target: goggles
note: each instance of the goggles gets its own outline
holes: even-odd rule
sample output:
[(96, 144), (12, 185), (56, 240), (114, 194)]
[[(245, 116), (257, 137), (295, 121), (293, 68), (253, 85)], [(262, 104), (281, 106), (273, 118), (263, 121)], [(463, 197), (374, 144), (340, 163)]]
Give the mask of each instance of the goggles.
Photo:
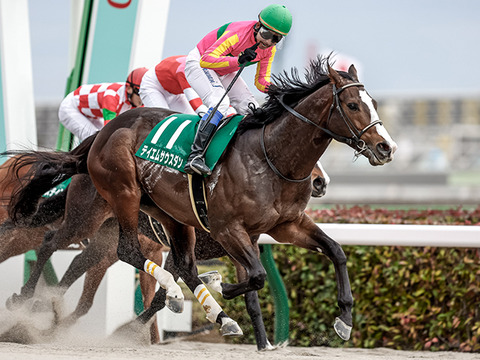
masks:
[(280, 42), (281, 39), (282, 41), (283, 36), (270, 30), (263, 26), (260, 26), (260, 28), (258, 31), (261, 37), (266, 40), (272, 40), (272, 42), (276, 43)]

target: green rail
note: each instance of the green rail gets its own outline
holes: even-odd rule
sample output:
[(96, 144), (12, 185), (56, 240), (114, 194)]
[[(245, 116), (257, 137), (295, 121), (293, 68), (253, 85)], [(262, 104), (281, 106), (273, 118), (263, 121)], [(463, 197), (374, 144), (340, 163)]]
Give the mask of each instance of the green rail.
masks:
[(260, 259), (267, 273), (267, 278), (270, 290), (274, 298), (275, 314), (274, 325), (275, 329), (274, 336), (274, 340), (275, 344), (282, 344), (288, 342), (289, 338), (289, 310), (288, 297), (286, 289), (273, 257), (272, 246), (273, 245), (268, 244), (264, 245), (260, 245)]

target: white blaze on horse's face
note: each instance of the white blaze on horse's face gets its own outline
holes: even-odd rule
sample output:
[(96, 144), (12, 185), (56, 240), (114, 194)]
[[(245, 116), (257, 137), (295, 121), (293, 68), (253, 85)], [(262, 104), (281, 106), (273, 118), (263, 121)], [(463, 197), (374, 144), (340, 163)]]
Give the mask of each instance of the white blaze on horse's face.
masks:
[[(371, 117), (371, 122), (375, 121), (380, 120), (379, 116), (373, 104), (373, 100), (367, 92), (366, 90), (359, 90), (360, 97), (365, 104), (366, 104), (370, 111)], [(385, 142), (389, 145), (392, 150), (391, 155), (391, 160), (393, 159), (393, 155), (398, 147), (391, 137), (388, 132), (383, 125), (378, 124), (374, 127), (378, 134), (384, 138)]]
[(330, 178), (328, 174), (326, 172), (323, 166), (320, 161), (319, 159), (317, 162), (317, 165), (320, 169), (323, 175), (324, 180), (326, 185), (328, 185), (330, 182)]

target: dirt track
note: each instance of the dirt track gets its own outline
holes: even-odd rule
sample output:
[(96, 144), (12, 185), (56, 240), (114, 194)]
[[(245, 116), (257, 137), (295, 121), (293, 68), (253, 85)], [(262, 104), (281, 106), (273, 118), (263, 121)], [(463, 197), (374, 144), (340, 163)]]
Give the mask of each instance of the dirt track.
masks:
[(179, 359), (184, 360), (223, 359), (227, 360), (282, 359), (288, 360), (307, 359), (337, 360), (342, 359), (368, 360), (407, 359), (467, 360), (480, 359), (480, 354), (474, 354), (443, 352), (421, 352), (399, 351), (381, 348), (373, 349), (337, 349), (321, 347), (306, 348), (288, 347), (267, 352), (257, 352), (255, 346), (251, 345), (214, 344), (208, 343), (183, 341), (160, 345), (144, 347), (125, 347), (117, 345), (83, 344), (72, 345), (59, 343), (27, 345), (8, 343), (0, 343), (0, 359), (11, 360), (55, 360), (88, 359), (115, 360), (167, 359), (172, 360)]

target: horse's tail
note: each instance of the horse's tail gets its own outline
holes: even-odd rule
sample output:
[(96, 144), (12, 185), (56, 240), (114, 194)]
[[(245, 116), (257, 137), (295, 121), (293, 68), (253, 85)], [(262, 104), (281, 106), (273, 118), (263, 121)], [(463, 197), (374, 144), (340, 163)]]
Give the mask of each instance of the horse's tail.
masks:
[[(54, 152), (42, 151), (24, 152), (12, 151), (1, 154), (4, 155), (17, 155), (12, 165), (20, 184), (13, 193), (8, 208), (9, 215), (13, 222), (18, 222), (20, 218), (25, 218), (31, 216), (36, 211), (38, 201), (42, 195), (50, 189), (61, 183), (72, 176), (77, 174), (88, 173), (87, 166), (87, 160), (88, 154), (96, 135), (96, 133), (86, 139), (78, 146), (70, 152)], [(30, 170), (23, 176), (18, 176), (21, 169), (30, 165)]]
[(46, 199), (39, 204), (38, 209), (35, 213), (31, 218), (30, 225), (32, 227), (39, 227), (44, 226), (50, 224), (59, 219), (64, 215), (66, 202), (67, 193), (68, 187), (64, 190)]

